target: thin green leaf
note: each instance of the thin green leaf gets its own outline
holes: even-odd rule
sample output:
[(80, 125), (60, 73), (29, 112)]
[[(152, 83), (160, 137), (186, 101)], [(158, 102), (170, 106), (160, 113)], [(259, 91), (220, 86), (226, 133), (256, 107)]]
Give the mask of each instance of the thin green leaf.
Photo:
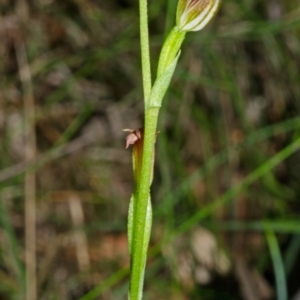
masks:
[(269, 229), (266, 233), (266, 236), (273, 264), (275, 275), (276, 280), (277, 298), (279, 300), (286, 300), (288, 299), (288, 295), (286, 281), (285, 271), (283, 262), (278, 242), (276, 237), (273, 231)]
[(114, 285), (122, 280), (129, 273), (129, 269), (127, 268), (123, 268), (125, 269), (121, 269), (103, 281), (98, 285), (86, 294), (80, 298), (78, 299), (81, 300), (90, 300), (99, 299), (99, 296), (102, 295), (103, 292), (110, 288)]
[(174, 27), (170, 32), (162, 47), (159, 59), (157, 71), (157, 78), (159, 78), (169, 66), (173, 61), (174, 59), (178, 54), (186, 34), (185, 32), (181, 31), (176, 27)]
[(172, 62), (163, 72), (156, 80), (152, 89), (150, 97), (149, 106), (150, 107), (160, 107), (164, 96), (170, 83), (171, 79), (173, 75), (180, 55), (180, 51)]

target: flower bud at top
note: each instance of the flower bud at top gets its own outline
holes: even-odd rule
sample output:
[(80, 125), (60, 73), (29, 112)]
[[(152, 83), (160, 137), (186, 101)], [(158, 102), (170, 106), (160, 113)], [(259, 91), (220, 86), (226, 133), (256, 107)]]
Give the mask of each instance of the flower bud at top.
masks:
[(196, 31), (200, 30), (207, 25), (207, 23), (211, 20), (218, 10), (219, 6), (220, 6), (221, 0), (179, 0), (177, 8), (176, 22), (178, 27), (181, 31)]

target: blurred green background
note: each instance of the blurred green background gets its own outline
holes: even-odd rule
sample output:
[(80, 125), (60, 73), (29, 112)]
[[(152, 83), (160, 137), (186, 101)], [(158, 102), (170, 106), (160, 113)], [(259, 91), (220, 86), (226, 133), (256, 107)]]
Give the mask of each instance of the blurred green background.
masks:
[[(187, 34), (176, 71), (161, 111), (156, 146), (155, 177), (152, 189), (154, 220), (146, 274), (144, 299), (246, 299), (299, 299), (300, 239), (300, 77), (300, 0), (224, 0), (218, 15), (204, 31)], [(125, 150), (124, 128), (140, 128), (143, 123), (143, 107), (139, 39), (138, 0), (40, 0), (36, 1), (2, 0), (0, 22), (0, 248), (0, 299), (82, 299), (127, 299), (129, 261), (126, 234), (128, 204), (133, 185), (130, 150)], [(165, 36), (174, 24), (176, 0), (149, 1), (149, 17), (152, 70), (155, 74), (160, 49)]]

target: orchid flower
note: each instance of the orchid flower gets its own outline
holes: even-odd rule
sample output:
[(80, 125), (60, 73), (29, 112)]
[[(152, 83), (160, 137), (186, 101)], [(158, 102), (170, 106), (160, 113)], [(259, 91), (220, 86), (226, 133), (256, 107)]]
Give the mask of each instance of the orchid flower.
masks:
[(211, 20), (218, 10), (221, 2), (221, 0), (179, 0), (177, 8), (176, 21), (177, 27), (182, 31), (198, 31), (205, 27), (210, 20)]

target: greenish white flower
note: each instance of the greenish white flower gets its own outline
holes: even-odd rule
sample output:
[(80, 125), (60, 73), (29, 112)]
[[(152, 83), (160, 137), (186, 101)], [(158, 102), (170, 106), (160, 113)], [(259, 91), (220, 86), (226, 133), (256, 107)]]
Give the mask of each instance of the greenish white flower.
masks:
[(221, 2), (221, 0), (179, 0), (177, 8), (177, 12), (176, 19), (177, 27), (182, 31), (198, 31), (207, 25), (210, 20), (211, 20), (218, 10)]

